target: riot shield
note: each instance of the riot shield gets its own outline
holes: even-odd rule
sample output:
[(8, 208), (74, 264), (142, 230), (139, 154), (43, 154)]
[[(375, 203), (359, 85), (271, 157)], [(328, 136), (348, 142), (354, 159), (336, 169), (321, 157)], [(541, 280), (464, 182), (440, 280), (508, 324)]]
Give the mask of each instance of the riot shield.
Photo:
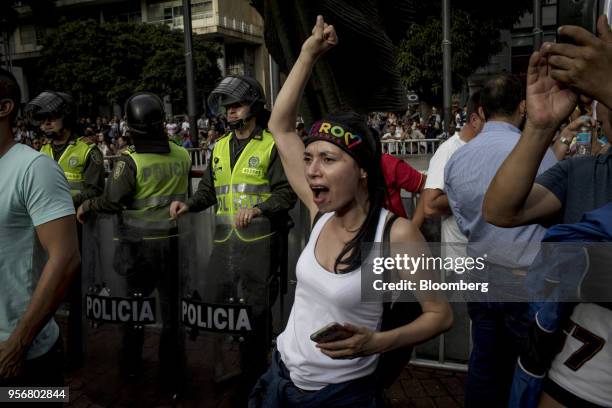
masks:
[(255, 218), (247, 228), (238, 229), (234, 226), (233, 219), (216, 216), (211, 211), (194, 214), (189, 214), (179, 219), (179, 252), (181, 303), (180, 307), (181, 325), (185, 339), (188, 383), (196, 396), (199, 405), (208, 407), (227, 406), (244, 407), (251, 389), (258, 378), (267, 369), (271, 340), (271, 301), (276, 295), (276, 272), (270, 260), (276, 234), (271, 233), (269, 221), (265, 217)]
[(162, 382), (168, 379), (180, 380), (182, 353), (179, 341), (178, 322), (177, 237), (148, 237), (145, 231), (139, 231), (123, 228), (120, 216), (92, 215), (83, 228), (82, 262), (83, 328), (85, 363), (77, 377), (86, 381), (97, 377), (103, 377), (104, 387), (95, 387), (95, 403), (103, 405), (112, 404), (126, 380), (134, 382), (147, 378), (158, 376)]

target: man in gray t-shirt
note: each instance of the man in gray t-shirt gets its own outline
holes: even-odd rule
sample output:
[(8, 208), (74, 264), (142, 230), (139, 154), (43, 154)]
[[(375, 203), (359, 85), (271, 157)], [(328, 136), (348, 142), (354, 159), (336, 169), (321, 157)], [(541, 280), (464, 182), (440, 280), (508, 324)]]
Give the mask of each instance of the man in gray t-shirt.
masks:
[[(0, 175), (0, 261), (0, 386), (63, 386), (62, 344), (58, 326), (51, 317), (65, 295), (80, 262), (73, 205), (67, 181), (58, 165), (49, 158), (25, 145), (14, 143), (11, 124), (15, 117), (20, 94), (16, 79), (8, 72), (0, 69)], [(38, 258), (35, 243), (36, 237), (47, 254), (47, 260), (38, 281), (33, 277), (34, 258)]]

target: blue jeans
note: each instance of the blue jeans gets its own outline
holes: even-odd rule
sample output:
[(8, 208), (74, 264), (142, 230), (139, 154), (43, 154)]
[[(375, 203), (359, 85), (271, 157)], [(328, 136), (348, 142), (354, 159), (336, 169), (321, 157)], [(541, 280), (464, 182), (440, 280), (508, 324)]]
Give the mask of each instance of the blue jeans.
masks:
[(269, 369), (259, 380), (250, 394), (248, 408), (371, 408), (376, 408), (384, 406), (377, 396), (375, 376), (371, 375), (342, 383), (328, 385), (320, 390), (312, 392), (299, 390), (291, 381), (288, 370), (281, 360), (279, 352), (275, 351), (273, 355), (271, 364)]
[(523, 278), (515, 275), (509, 270), (496, 265), (487, 264), (485, 270), (469, 274), (470, 281), (489, 282), (490, 292), (472, 297), (467, 304), (469, 316), (472, 322), (472, 338), (473, 344), (466, 383), (465, 408), (496, 407), (507, 407), (515, 368), (520, 351), (526, 341), (529, 324), (529, 303), (520, 300), (527, 300), (526, 290), (523, 284)]
[(465, 402), (465, 407), (507, 407), (515, 366), (522, 346), (526, 339), (528, 326), (527, 313), (529, 305), (525, 303), (503, 303), (481, 302), (479, 303), (468, 303), (468, 313), (472, 322), (472, 330), (473, 348), (470, 356), (469, 367), (466, 383)]

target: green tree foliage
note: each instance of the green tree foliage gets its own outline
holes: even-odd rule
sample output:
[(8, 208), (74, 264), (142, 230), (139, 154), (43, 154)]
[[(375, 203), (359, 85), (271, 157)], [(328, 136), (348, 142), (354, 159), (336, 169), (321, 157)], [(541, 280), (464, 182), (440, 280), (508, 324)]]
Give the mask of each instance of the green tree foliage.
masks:
[[(56, 89), (72, 93), (83, 108), (109, 103), (122, 103), (135, 91), (149, 91), (161, 95), (169, 95), (174, 100), (186, 100), (185, 93), (186, 86), (183, 31), (171, 30), (166, 25), (115, 22), (101, 24), (90, 20), (61, 23), (44, 41), (40, 63), (41, 79), (38, 87)], [(220, 71), (216, 63), (221, 54), (218, 45), (205, 41), (199, 36), (194, 35), (193, 42), (195, 65), (195, 81), (199, 91), (210, 89), (220, 78)]]
[[(467, 78), (479, 68), (487, 64), (490, 58), (501, 51), (503, 44), (500, 40), (500, 30), (511, 28), (532, 5), (532, 0), (518, 0), (510, 2), (494, 2), (486, 0), (452, 0), (451, 5), (452, 81), (454, 92), (460, 91), (467, 82)], [(430, 103), (440, 103), (442, 92), (442, 66), (443, 60), (441, 43), (442, 39), (441, 0), (430, 2), (418, 2), (415, 22), (409, 29), (397, 50), (398, 63), (404, 86), (417, 92), (422, 99)]]

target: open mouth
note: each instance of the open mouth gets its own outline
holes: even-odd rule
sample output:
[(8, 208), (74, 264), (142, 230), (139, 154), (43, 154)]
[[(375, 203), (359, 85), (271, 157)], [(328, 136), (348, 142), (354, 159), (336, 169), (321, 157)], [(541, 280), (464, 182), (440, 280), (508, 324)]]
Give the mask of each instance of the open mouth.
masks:
[(313, 193), (313, 198), (315, 203), (320, 203), (324, 201), (327, 196), (328, 191), (329, 193), (329, 188), (325, 186), (319, 185), (310, 185), (311, 189)]

